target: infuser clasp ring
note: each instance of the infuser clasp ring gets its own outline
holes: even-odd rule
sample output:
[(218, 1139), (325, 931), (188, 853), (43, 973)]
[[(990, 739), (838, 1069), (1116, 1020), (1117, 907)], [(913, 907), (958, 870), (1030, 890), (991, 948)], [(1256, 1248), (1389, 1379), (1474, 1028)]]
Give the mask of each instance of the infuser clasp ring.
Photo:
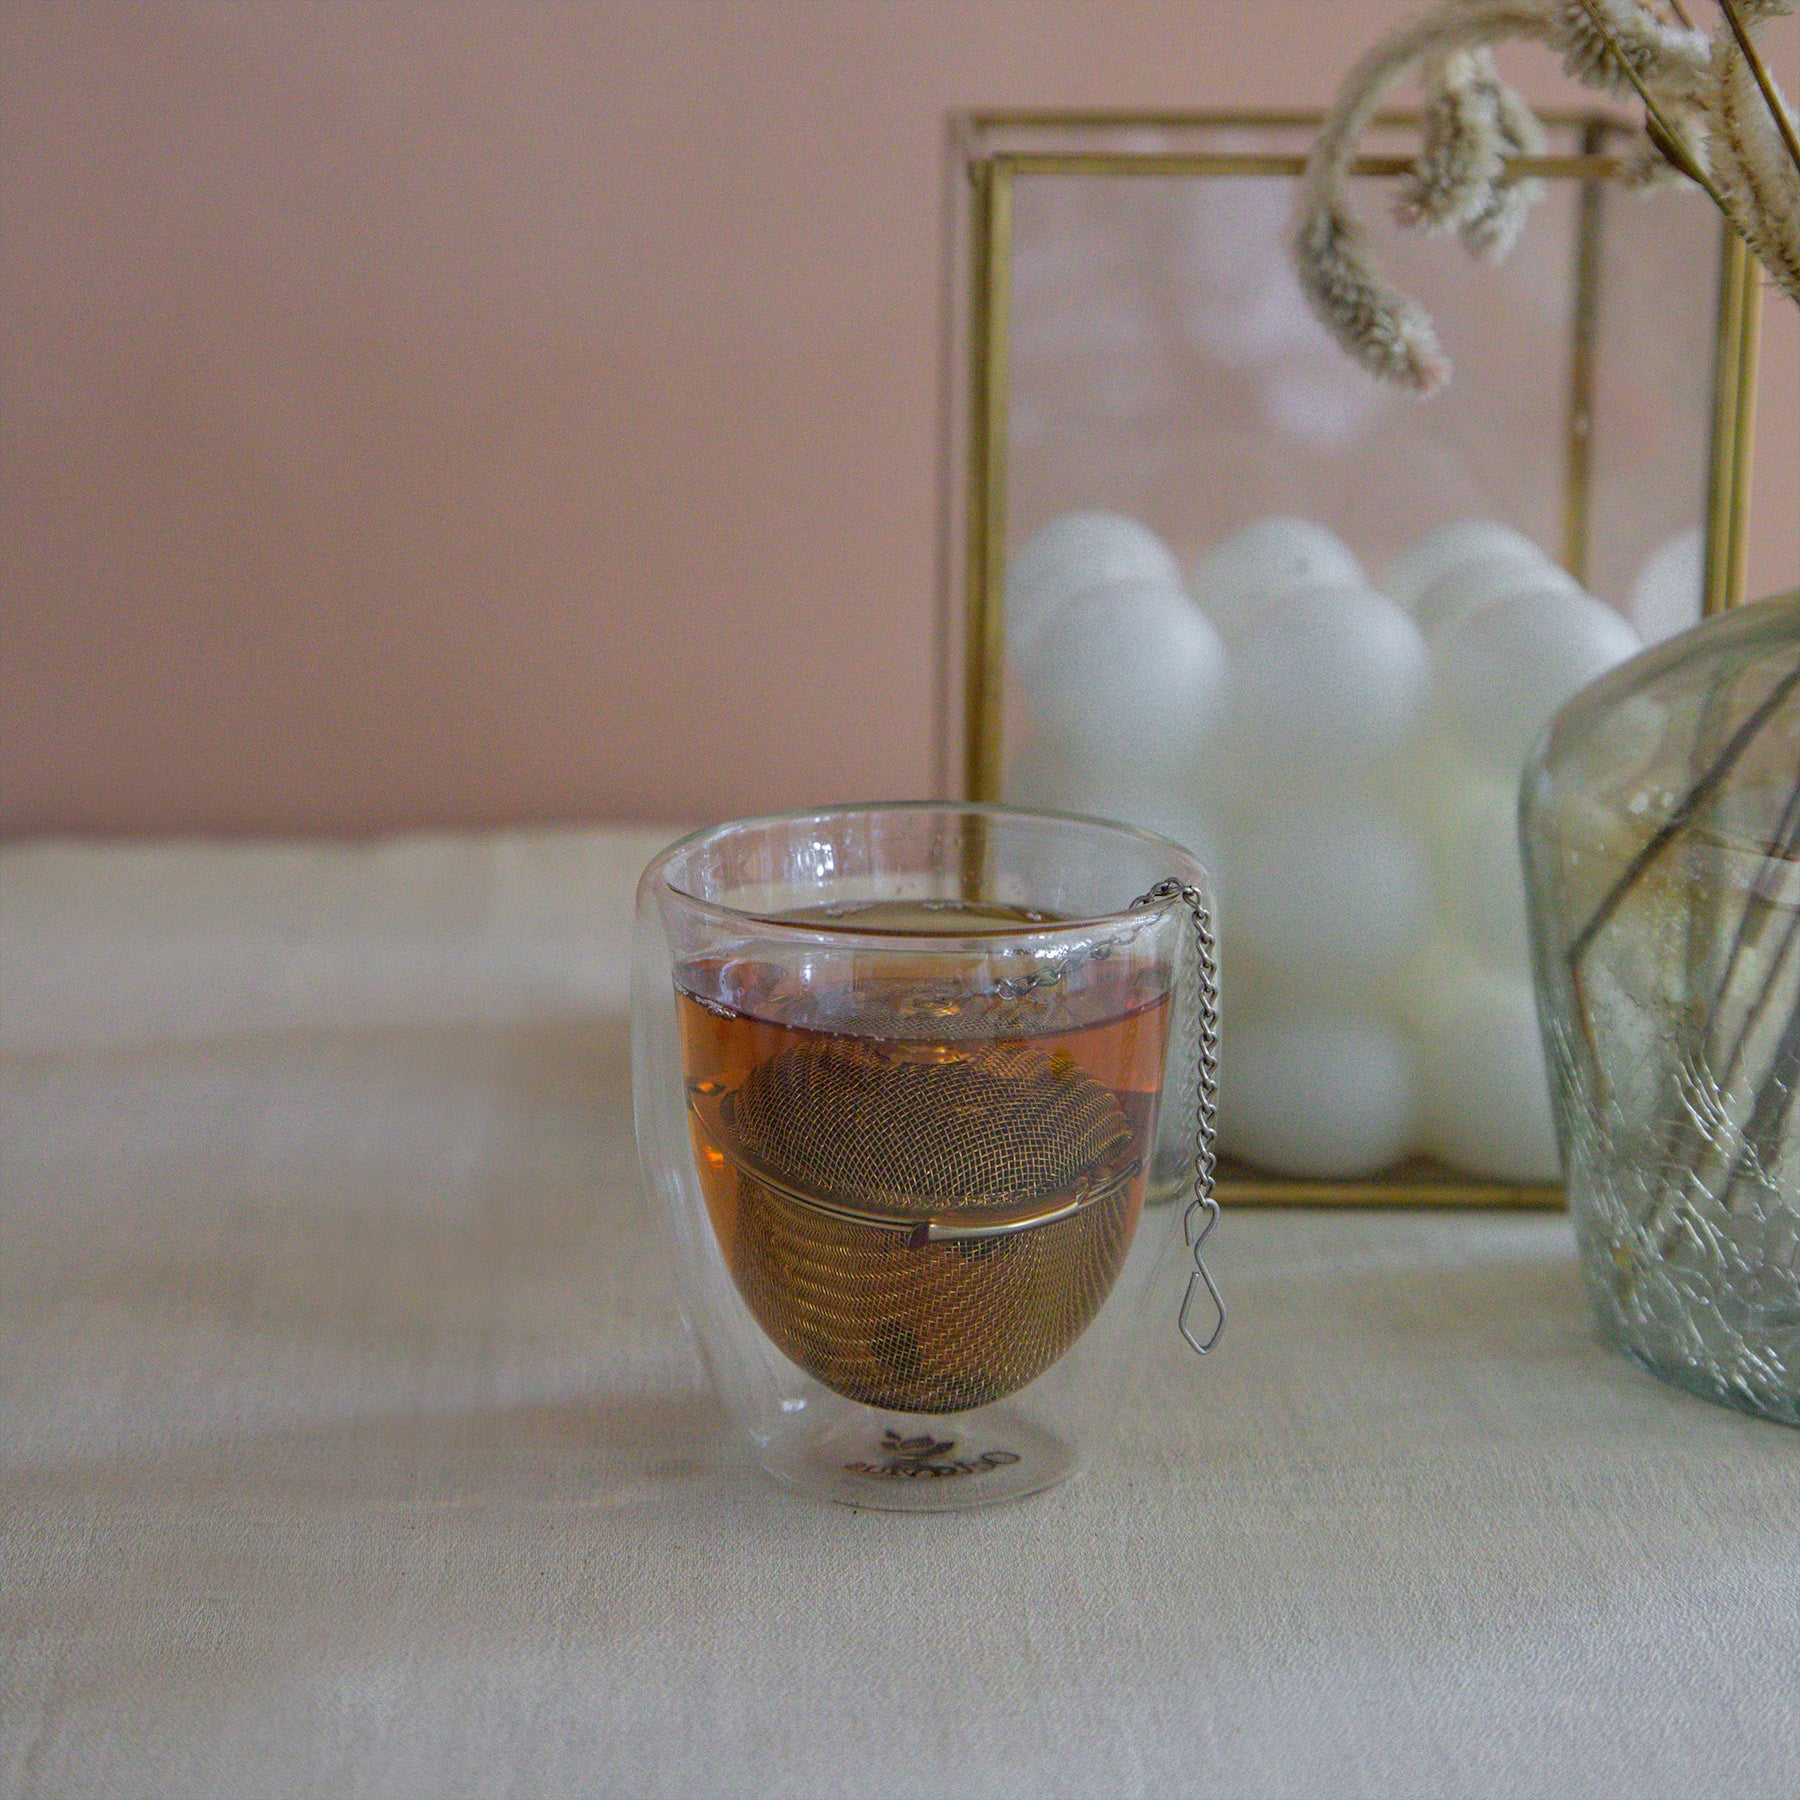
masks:
[(1085, 1172), (1071, 1188), (1015, 1206), (960, 1205), (949, 1211), (923, 1214), (886, 1212), (836, 1196), (798, 1187), (745, 1148), (731, 1126), (729, 1094), (715, 1081), (689, 1084), (687, 1103), (715, 1148), (743, 1174), (776, 1195), (817, 1214), (863, 1227), (905, 1234), (911, 1248), (930, 1243), (953, 1243), (1003, 1238), (1065, 1220), (1121, 1194), (1143, 1169), (1142, 1157), (1103, 1161)]

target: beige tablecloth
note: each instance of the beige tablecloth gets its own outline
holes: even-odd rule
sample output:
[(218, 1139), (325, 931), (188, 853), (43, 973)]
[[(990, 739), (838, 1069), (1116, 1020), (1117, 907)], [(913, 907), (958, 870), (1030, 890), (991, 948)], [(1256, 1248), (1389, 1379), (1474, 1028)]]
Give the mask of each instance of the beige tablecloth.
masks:
[(1552, 1216), (1235, 1213), (1217, 1237), (1232, 1333), (1204, 1367), (1158, 1335), (1115, 1456), (1060, 1490), (1014, 1506), (927, 1519), (835, 1510), (766, 1484), (728, 1438), (676, 1316), (667, 1254), (642, 1201), (630, 1135), (625, 1001), (630, 880), (656, 838), (624, 832), (417, 840), (373, 849), (21, 850), (4, 854), (4, 1207), (0, 1214), (0, 1793), (8, 1795), (1770, 1795), (1800, 1792), (1800, 1435), (1672, 1393), (1593, 1340), (1565, 1220)]

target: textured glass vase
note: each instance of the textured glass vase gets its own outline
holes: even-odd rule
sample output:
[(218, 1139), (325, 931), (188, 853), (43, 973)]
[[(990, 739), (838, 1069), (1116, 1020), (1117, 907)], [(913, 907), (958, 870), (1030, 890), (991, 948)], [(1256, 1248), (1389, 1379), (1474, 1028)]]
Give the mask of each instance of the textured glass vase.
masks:
[(1711, 1398), (1800, 1425), (1800, 593), (1737, 608), (1614, 669), (1564, 708), (1525, 774), (1520, 811), (1538, 989), (1568, 1186), (1586, 1280), (1603, 1328), (1654, 1373)]

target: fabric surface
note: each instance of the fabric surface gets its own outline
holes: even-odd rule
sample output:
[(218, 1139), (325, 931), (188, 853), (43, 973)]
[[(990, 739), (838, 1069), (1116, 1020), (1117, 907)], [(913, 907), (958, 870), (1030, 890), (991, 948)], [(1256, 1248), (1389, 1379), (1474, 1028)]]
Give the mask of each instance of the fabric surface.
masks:
[(676, 1312), (669, 1257), (641, 1194), (632, 1144), (625, 998), (630, 884), (656, 833), (553, 833), (338, 849), (10, 850), (0, 860), (6, 911), (3, 1206), (0, 1220), (0, 1795), (1774, 1795), (1800, 1790), (1800, 1434), (1672, 1392), (1594, 1341), (1566, 1220), (1548, 1215), (1231, 1212), (1216, 1235), (1231, 1332), (1204, 1366), (1156, 1331), (1114, 1453), (1059, 1490), (1014, 1505), (930, 1518), (839, 1510), (777, 1488), (752, 1470), (711, 1399)]

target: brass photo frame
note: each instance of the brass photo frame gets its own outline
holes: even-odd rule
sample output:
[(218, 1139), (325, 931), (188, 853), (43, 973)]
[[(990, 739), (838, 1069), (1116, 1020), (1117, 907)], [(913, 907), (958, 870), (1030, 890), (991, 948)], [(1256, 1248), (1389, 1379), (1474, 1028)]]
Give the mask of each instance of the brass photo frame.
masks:
[[(1297, 177), (1305, 166), (1304, 144), (1322, 121), (1319, 112), (1113, 114), (1015, 111), (975, 114), (954, 122), (952, 153), (960, 199), (952, 266), (952, 353), (964, 373), (959, 406), (963, 479), (946, 494), (946, 625), (939, 693), (953, 721), (960, 712), (960, 787), (970, 800), (999, 801), (1003, 770), (1004, 593), (1013, 309), (1015, 183), (1029, 176)], [(1704, 612), (1717, 612), (1743, 599), (1760, 291), (1754, 259), (1730, 226), (1721, 227), (1704, 510)], [(1606, 146), (1628, 125), (1610, 114), (1543, 114), (1544, 123), (1577, 138), (1577, 152), (1515, 159), (1516, 175), (1582, 183), (1576, 207), (1562, 465), (1562, 563), (1579, 580), (1586, 571), (1591, 514), (1590, 463), (1594, 439), (1594, 341), (1599, 285), (1604, 276), (1599, 233), (1601, 184), (1618, 180), (1624, 165)], [(1275, 1177), (1222, 1159), (1216, 1191), (1226, 1204), (1561, 1207), (1562, 1186), (1481, 1180), (1419, 1157), (1370, 1180)], [(1353, 174), (1388, 179), (1409, 173), (1416, 151), (1359, 157)], [(1417, 115), (1389, 114), (1377, 123), (1386, 133), (1417, 133)], [(1226, 132), (1235, 146), (1217, 149), (1197, 140)], [(1261, 133), (1271, 141), (1268, 149), (1242, 148), (1241, 139)]]

